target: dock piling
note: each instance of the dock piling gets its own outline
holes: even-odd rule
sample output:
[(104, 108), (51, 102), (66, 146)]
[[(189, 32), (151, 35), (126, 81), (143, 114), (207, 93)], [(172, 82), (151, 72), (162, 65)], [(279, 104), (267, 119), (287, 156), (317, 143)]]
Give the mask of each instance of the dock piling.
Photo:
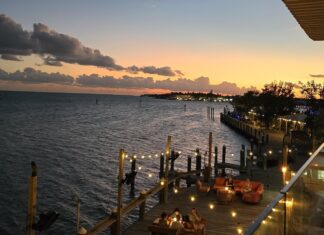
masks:
[(197, 174), (196, 172), (197, 177), (200, 177), (201, 173), (200, 174), (201, 168), (201, 162), (202, 158), (201, 160), (201, 155), (198, 148), (196, 150), (196, 168)]
[[(226, 159), (226, 147), (227, 146), (223, 145), (222, 152), (222, 164), (225, 165)], [(222, 170), (222, 175), (225, 176), (225, 167), (223, 167)]]
[(118, 183), (118, 187), (117, 206), (117, 215), (116, 230), (116, 234), (119, 235), (121, 234), (121, 227), (122, 211), (122, 207), (123, 189), (123, 179), (124, 163), (125, 153), (123, 149), (121, 149), (119, 155), (119, 168)]
[[(190, 172), (191, 170), (192, 159), (191, 156), (188, 155), (187, 168), (187, 172)], [(186, 179), (187, 188), (191, 187), (191, 177), (189, 174)]]
[[(145, 211), (146, 201), (145, 199), (140, 205), (139, 208), (139, 220), (142, 221), (144, 220)], [(143, 198), (143, 200), (146, 196), (146, 191), (143, 190), (140, 194), (140, 198)]]
[(218, 162), (218, 149), (216, 145), (214, 148), (214, 176), (216, 177), (218, 174), (218, 170), (217, 166)]
[(164, 176), (164, 155), (165, 154), (161, 153), (160, 158), (160, 166), (159, 177), (161, 180)]
[(132, 157), (131, 168), (131, 176), (132, 176), (130, 188), (130, 196), (134, 196), (135, 194), (135, 183), (136, 167), (136, 159), (133, 155)]
[(169, 173), (169, 163), (171, 151), (170, 152), (171, 142), (171, 136), (168, 136), (167, 140), (166, 149), (166, 156), (165, 173), (165, 179), (166, 181), (164, 187), (164, 203), (167, 203), (168, 201), (168, 189)]

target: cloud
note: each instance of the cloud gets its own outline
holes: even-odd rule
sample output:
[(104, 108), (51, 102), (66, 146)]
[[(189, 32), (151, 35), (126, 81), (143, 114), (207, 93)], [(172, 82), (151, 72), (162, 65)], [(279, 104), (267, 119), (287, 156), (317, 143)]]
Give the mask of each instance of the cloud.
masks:
[(310, 77), (317, 78), (324, 78), (324, 74), (310, 74)]
[(32, 46), (31, 35), (28, 31), (23, 30), (22, 26), (13, 21), (12, 19), (1, 13), (0, 18), (0, 54), (19, 55), (30, 55), (32, 52), (33, 44)]
[(138, 67), (134, 65), (127, 68), (127, 71), (131, 73), (137, 74), (139, 72), (147, 73), (148, 74), (155, 74), (163, 76), (170, 76), (183, 75), (183, 74), (180, 70), (176, 70), (174, 71), (169, 67), (168, 66), (157, 68), (159, 67), (152, 66)]
[(184, 75), (180, 70), (173, 70), (168, 66), (161, 67), (149, 66), (139, 67), (135, 66), (127, 67), (117, 64), (113, 58), (107, 55), (102, 54), (100, 50), (91, 48), (83, 45), (77, 38), (64, 34), (58, 32), (41, 23), (37, 23), (33, 25), (33, 31), (29, 32), (23, 29), (21, 25), (17, 23), (10, 18), (3, 14), (0, 14), (0, 53), (4, 59), (18, 55), (24, 55), (39, 54), (43, 59), (45, 65), (58, 66), (62, 66), (62, 62), (74, 64), (95, 66), (108, 69), (108, 70), (123, 71), (134, 73), (142, 72), (149, 74), (154, 74), (164, 76), (169, 76)]
[(0, 69), (0, 80), (12, 82), (20, 82), (32, 84), (42, 84), (47, 83), (51, 84), (72, 85), (73, 85), (74, 81), (73, 77), (66, 75), (58, 73), (48, 73), (33, 69), (34, 68), (27, 67), (21, 72), (22, 71), (17, 71), (13, 73), (8, 73), (3, 70)]
[(1, 59), (5, 60), (18, 61), (22, 61), (22, 59), (15, 55), (7, 54), (3, 54), (2, 56), (1, 54)]
[(116, 64), (113, 58), (106, 56), (102, 55), (99, 50), (83, 46), (79, 40), (68, 35), (62, 34), (50, 29), (44, 24), (39, 23), (34, 25), (34, 30), (31, 37), (34, 42), (34, 53), (41, 54), (47, 54), (52, 56), (56, 61), (60, 61), (68, 63), (74, 63), (82, 65), (91, 65), (99, 67), (103, 67), (110, 70), (121, 70), (125, 69), (121, 66)]
[(45, 57), (43, 57), (43, 60), (45, 65), (54, 66), (63, 66), (63, 65), (60, 61), (56, 60), (56, 58), (49, 56)]
[(94, 88), (108, 88), (131, 89), (157, 89), (169, 91), (180, 91), (184, 92), (188, 91), (201, 92), (208, 92), (212, 90), (214, 93), (231, 94), (242, 94), (249, 90), (256, 90), (256, 87), (244, 88), (238, 87), (235, 83), (223, 82), (217, 85), (211, 84), (208, 77), (200, 77), (193, 80), (185, 78), (180, 78), (173, 80), (169, 79), (159, 80), (155, 81), (152, 77), (129, 76), (125, 76), (118, 78), (111, 76), (101, 76), (97, 74), (85, 75), (81, 75), (75, 78), (70, 76), (58, 73), (48, 73), (33, 69), (34, 68), (25, 68), (23, 72), (17, 71), (13, 73), (8, 73), (0, 69), (0, 80), (7, 81), (29, 83), (35, 84), (39, 83), (42, 84), (47, 83)]

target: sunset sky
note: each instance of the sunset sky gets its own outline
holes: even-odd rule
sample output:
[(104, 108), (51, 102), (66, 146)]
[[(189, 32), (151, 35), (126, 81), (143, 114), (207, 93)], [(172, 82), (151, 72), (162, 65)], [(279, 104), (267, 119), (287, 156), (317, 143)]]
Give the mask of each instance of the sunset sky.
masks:
[[(191, 90), (202, 91), (210, 89), (225, 93), (241, 93), (251, 86), (260, 88), (266, 83), (276, 80), (294, 82), (312, 80), (322, 82), (324, 78), (324, 42), (313, 42), (303, 31), (281, 0), (169, 0), (122, 0), (110, 1), (94, 0), (90, 1), (72, 0), (58, 1), (24, 0), (18, 1), (2, 0), (0, 4), (0, 55), (0, 90), (20, 90), (136, 94), (174, 90)], [(61, 74), (48, 75), (57, 72)], [(15, 73), (18, 69), (22, 73)]]

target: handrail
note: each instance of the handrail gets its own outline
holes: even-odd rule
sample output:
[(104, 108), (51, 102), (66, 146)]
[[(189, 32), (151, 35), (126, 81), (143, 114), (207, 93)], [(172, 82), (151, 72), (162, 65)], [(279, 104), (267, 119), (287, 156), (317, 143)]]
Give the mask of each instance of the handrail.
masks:
[[(200, 169), (202, 170), (195, 170), (188, 172), (181, 172), (177, 173), (177, 175), (168, 181), (168, 185), (163, 185), (163, 187), (160, 183), (156, 185), (152, 188), (146, 192), (134, 199), (125, 206), (122, 209), (122, 216), (126, 215), (132, 211), (138, 206), (139, 206), (145, 201), (152, 196), (156, 194), (176, 181), (184, 177), (187, 177), (191, 175), (199, 173), (204, 171), (204, 169)], [(116, 221), (116, 220), (115, 216), (111, 215), (109, 215), (98, 223), (88, 230), (87, 235), (95, 235), (99, 233), (104, 231), (113, 225)]]
[(279, 193), (275, 198), (258, 216), (245, 232), (244, 234), (246, 235), (250, 235), (254, 233), (259, 227), (261, 225), (262, 221), (266, 219), (269, 214), (271, 213), (273, 208), (278, 204), (280, 200), (284, 199), (286, 195), (296, 182), (301, 175), (302, 177), (302, 175), (306, 169), (316, 157), (320, 152), (324, 151), (324, 141), (320, 146), (310, 157), (303, 165), (289, 182), (289, 183), (282, 188)]
[(283, 187), (280, 192), (283, 193), (287, 193), (288, 190), (294, 185), (298, 178), (302, 175), (305, 170), (311, 163), (320, 152), (324, 150), (324, 141), (321, 145), (310, 157), (297, 172), (294, 177), (290, 180), (288, 184)]

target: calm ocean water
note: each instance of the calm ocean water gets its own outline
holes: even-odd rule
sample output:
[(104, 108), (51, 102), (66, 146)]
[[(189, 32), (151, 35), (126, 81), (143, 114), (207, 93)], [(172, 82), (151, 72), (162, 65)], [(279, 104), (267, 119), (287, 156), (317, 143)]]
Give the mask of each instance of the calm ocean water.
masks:
[[(219, 114), (227, 104), (195, 102), (186, 102), (187, 112), (183, 108), (185, 102), (161, 100), (128, 96), (72, 94), (35, 93), (15, 92), (0, 92), (0, 234), (24, 234), (27, 206), (27, 183), (31, 171), (30, 162), (35, 161), (38, 166), (38, 187), (37, 212), (54, 210), (60, 213), (58, 220), (45, 234), (75, 234), (76, 203), (73, 199), (74, 195), (78, 195), (81, 199), (81, 225), (87, 228), (105, 216), (116, 204), (116, 182), (118, 163), (118, 153), (120, 148), (124, 148), (129, 154), (146, 155), (145, 159), (138, 159), (137, 166), (142, 166), (142, 170), (138, 172), (136, 180), (137, 194), (141, 190), (150, 187), (156, 183), (158, 179), (159, 160), (153, 156), (150, 160), (147, 155), (154, 155), (164, 150), (168, 134), (172, 136), (172, 148), (178, 151), (182, 151), (181, 157), (176, 162), (175, 169), (186, 170), (187, 155), (194, 155), (195, 148), (200, 148), (203, 153), (208, 149), (208, 132), (213, 131), (214, 144), (220, 148), (224, 143), (227, 147), (229, 161), (238, 163), (240, 146), (248, 142), (219, 121)], [(215, 108), (215, 122), (206, 119), (207, 105)], [(128, 216), (124, 221), (124, 227), (130, 224), (135, 216)], [(129, 201), (128, 188), (123, 202)], [(131, 166), (128, 161), (125, 167), (127, 172)], [(149, 203), (151, 207), (155, 201), (153, 198)], [(153, 174), (152, 178), (147, 177), (149, 173)]]

